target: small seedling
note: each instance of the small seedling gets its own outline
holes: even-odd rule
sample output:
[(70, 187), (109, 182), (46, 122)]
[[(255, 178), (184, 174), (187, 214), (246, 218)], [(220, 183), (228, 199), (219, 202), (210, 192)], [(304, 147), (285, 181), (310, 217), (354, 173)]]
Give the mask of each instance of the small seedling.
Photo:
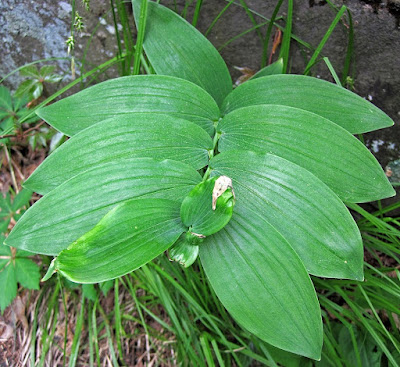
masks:
[(29, 65), (20, 70), (21, 76), (28, 77), (25, 81), (20, 84), (15, 94), (19, 97), (26, 96), (31, 100), (36, 100), (43, 94), (44, 88), (44, 83), (56, 83), (62, 80), (63, 77), (59, 75), (54, 73), (55, 66), (43, 66), (40, 70), (34, 65)]

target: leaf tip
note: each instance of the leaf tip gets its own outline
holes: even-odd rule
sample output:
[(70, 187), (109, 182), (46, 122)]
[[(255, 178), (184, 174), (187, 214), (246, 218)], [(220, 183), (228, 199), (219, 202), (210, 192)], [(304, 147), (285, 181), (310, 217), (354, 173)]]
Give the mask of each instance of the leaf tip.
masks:
[(44, 282), (51, 278), (54, 273), (56, 273), (56, 267), (55, 262), (57, 258), (54, 258), (51, 262), (49, 267), (45, 275), (41, 280), (43, 282)]

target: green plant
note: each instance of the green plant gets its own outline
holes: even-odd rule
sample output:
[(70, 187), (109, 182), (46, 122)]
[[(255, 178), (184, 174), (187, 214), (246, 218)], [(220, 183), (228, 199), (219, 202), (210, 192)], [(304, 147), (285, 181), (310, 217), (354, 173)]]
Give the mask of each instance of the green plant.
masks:
[[(32, 256), (30, 252), (22, 250), (18, 250), (4, 246), (0, 246), (0, 292), (2, 296), (0, 298), (0, 311), (3, 312), (6, 307), (10, 304), (17, 294), (17, 282), (29, 289), (39, 289), (40, 272), (38, 266), (31, 260), (27, 257)], [(0, 195), (0, 217), (1, 221), (0, 228), (1, 233), (0, 238), (2, 244), (5, 238), (4, 234), (8, 231), (8, 227), (11, 220), (18, 220), (24, 211), (24, 209), (29, 203), (32, 193), (30, 190), (24, 189), (16, 195), (12, 202), (9, 193), (4, 197)]]
[(33, 252), (56, 256), (46, 278), (55, 270), (74, 282), (93, 283), (118, 277), (142, 266), (171, 247), (175, 258), (189, 266), (198, 251), (202, 265), (218, 297), (237, 321), (255, 335), (276, 347), (315, 359), (320, 359), (322, 344), (322, 322), (319, 304), (309, 275), (363, 280), (363, 248), (359, 230), (343, 202), (353, 203), (370, 201), (394, 195), (394, 191), (378, 163), (369, 151), (353, 135), (393, 125), (391, 119), (367, 101), (336, 85), (306, 76), (280, 74), (253, 78), (234, 90), (227, 67), (214, 47), (194, 28), (170, 10), (151, 2), (133, 0), (133, 7), (139, 27), (133, 71), (138, 72), (143, 62), (141, 40), (149, 62), (158, 75), (129, 76), (104, 82), (38, 111), (40, 117), (71, 138), (51, 155), (26, 182), (25, 186), (45, 196), (20, 219), (6, 241), (8, 245)]
[(5, 86), (0, 86), (0, 135), (13, 135), (16, 128), (19, 128), (19, 120), (27, 114), (28, 110), (26, 107), (28, 100), (25, 95), (23, 98), (21, 98), (11, 95), (10, 91)]
[(35, 100), (39, 98), (42, 94), (44, 89), (44, 83), (56, 83), (62, 80), (62, 76), (54, 73), (55, 66), (43, 66), (39, 71), (36, 65), (29, 65), (20, 70), (20, 74), (24, 76), (29, 78), (20, 84), (15, 94), (17, 97), (27, 96), (31, 99)]

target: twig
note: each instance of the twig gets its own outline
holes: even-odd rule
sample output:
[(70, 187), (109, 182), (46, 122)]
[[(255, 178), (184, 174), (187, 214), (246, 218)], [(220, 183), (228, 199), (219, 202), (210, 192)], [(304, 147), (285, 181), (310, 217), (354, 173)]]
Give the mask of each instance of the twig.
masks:
[[(45, 121), (41, 121), (40, 123), (35, 126), (28, 129), (22, 133), (22, 138), (25, 138), (29, 136), (27, 134), (32, 131), (37, 130), (45, 123)], [(0, 139), (9, 138), (17, 137), (20, 135), (12, 134), (8, 134), (6, 135), (0, 135)]]
[(41, 121), (40, 123), (35, 126), (30, 128), (23, 132), (23, 136), (24, 136), (28, 133), (34, 130), (36, 130), (45, 123), (45, 121)]

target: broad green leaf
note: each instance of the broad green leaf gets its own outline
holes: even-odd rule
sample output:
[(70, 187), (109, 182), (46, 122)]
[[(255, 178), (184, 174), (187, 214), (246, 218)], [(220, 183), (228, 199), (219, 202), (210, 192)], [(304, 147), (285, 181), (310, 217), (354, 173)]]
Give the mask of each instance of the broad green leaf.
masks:
[(238, 197), (237, 207), (230, 223), (219, 232), (205, 239), (204, 243), (200, 245), (200, 259), (211, 284), (220, 300), (236, 320), (248, 330), (263, 340), (279, 348), (315, 359), (320, 358), (322, 343), (322, 324), (319, 304), (311, 281), (300, 259), (282, 235), (262, 217), (262, 212), (257, 208), (246, 207), (242, 205), (247, 199)]
[(62, 80), (63, 78), (63, 77), (57, 74), (51, 74), (53, 75), (49, 75), (44, 78), (44, 81), (48, 83), (56, 83)]
[[(227, 66), (218, 52), (210, 42), (195, 28), (173, 11), (159, 4), (149, 1), (145, 30), (144, 42), (143, 46), (152, 66), (157, 74), (174, 76), (188, 80), (198, 85), (212, 95), (219, 105), (232, 89), (232, 81)], [(136, 23), (138, 23), (141, 0), (132, 0)]]
[(19, 249), (16, 254), (16, 258), (24, 258), (31, 257), (32, 255), (32, 253), (28, 251)]
[(17, 284), (15, 271), (14, 266), (10, 264), (4, 268), (0, 272), (0, 295), (1, 293), (0, 302), (0, 310), (2, 314), (6, 307), (10, 305), (13, 300), (16, 296), (17, 292)]
[(85, 297), (94, 302), (95, 302), (98, 296), (97, 290), (95, 288), (93, 284), (83, 284), (82, 287), (82, 292)]
[(40, 273), (38, 265), (31, 260), (26, 258), (16, 258), (15, 263), (16, 280), (24, 287), (30, 289), (34, 289), (39, 290)]
[(0, 85), (0, 112), (8, 111), (12, 111), (13, 110), (12, 99), (10, 92), (5, 86)]
[(190, 232), (203, 236), (208, 236), (219, 231), (221, 229), (228, 223), (232, 216), (234, 205), (234, 197), (230, 188), (217, 198), (215, 208), (213, 208), (213, 191), (218, 177), (213, 177), (197, 185), (185, 198), (182, 203), (181, 210), (181, 218), (183, 223), (188, 227)]
[(20, 70), (20, 75), (23, 76), (24, 76), (37, 79), (40, 78), (40, 73), (36, 65), (29, 65)]
[(41, 68), (39, 73), (41, 77), (44, 77), (49, 76), (54, 73), (54, 72), (56, 68), (54, 65), (46, 65)]
[(181, 202), (194, 186), (201, 181), (201, 175), (191, 167), (183, 163), (170, 160), (159, 161), (149, 158), (136, 158), (132, 159), (116, 159), (75, 176), (53, 190), (28, 209), (18, 222), (6, 240), (7, 245), (37, 253), (52, 255), (56, 255), (96, 225), (103, 216), (118, 204), (129, 199), (141, 197), (164, 198)]
[(5, 195), (5, 197), (2, 196), (4, 195), (0, 195), (0, 210), (1, 216), (7, 215), (8, 213), (12, 212), (12, 206), (10, 194), (8, 191)]
[(212, 97), (201, 88), (190, 82), (176, 77), (151, 75), (141, 75), (137, 76), (130, 76), (109, 80), (91, 87), (39, 110), (38, 115), (55, 128), (67, 135), (71, 136), (88, 127), (100, 121), (119, 115), (124, 115), (134, 112), (157, 113), (167, 114), (194, 122), (205, 129), (210, 135), (214, 130), (214, 123), (219, 117), (219, 109)]
[(306, 169), (322, 180), (326, 184), (344, 201), (353, 202), (364, 202), (376, 200), (395, 195), (394, 190), (376, 159), (362, 143), (343, 128), (322, 117), (306, 111), (286, 106), (272, 105), (258, 105), (238, 109), (226, 115), (218, 125), (217, 129), (222, 134), (218, 143), (218, 151), (247, 150), (263, 153), (270, 153), (284, 158)]
[(76, 134), (47, 158), (25, 183), (24, 186), (42, 194), (47, 193), (68, 179), (93, 167), (100, 166), (108, 161), (124, 157), (148, 157), (158, 159), (171, 159), (187, 163), (196, 169), (202, 168), (208, 164), (208, 151), (213, 149), (212, 139), (203, 129), (191, 122), (166, 115), (136, 113), (138, 114), (129, 114), (102, 121)]
[[(288, 367), (312, 367), (319, 366), (319, 361), (315, 364), (309, 359), (302, 356), (297, 355), (272, 346), (273, 345), (268, 345), (267, 349), (271, 356), (273, 360), (281, 366)], [(322, 357), (323, 359), (323, 354)]]
[(8, 264), (10, 262), (12, 255), (10, 247), (6, 246), (3, 244), (4, 238), (5, 237), (1, 235), (0, 252), (0, 272), (4, 267), (4, 266)]
[[(29, 101), (29, 98), (26, 96), (19, 98), (13, 97), (14, 110), (18, 118), (24, 117), (25, 115), (29, 113), (29, 111), (26, 107), (26, 105)], [(32, 122), (32, 118), (29, 119), (24, 122), (28, 123)], [(37, 121), (37, 118), (33, 120), (33, 121)]]
[[(7, 215), (1, 215), (2, 219), (0, 222), (0, 233), (5, 233), (8, 231), (8, 227), (11, 221), (11, 216), (6, 214)], [(3, 243), (4, 239), (0, 236), (1, 240), (0, 245), (0, 248)]]
[(110, 280), (110, 281), (103, 282), (99, 284), (99, 286), (104, 296), (106, 296), (110, 289), (113, 287), (114, 283), (114, 282)]
[(29, 80), (26, 80), (20, 84), (15, 93), (15, 96), (20, 97), (31, 94), (33, 90), (37, 84), (38, 83), (37, 80), (27, 79)]
[(168, 253), (170, 260), (176, 261), (186, 268), (190, 266), (194, 263), (198, 256), (199, 252), (199, 245), (195, 245), (191, 243), (190, 233), (186, 233), (181, 235), (179, 239), (175, 242), (171, 248), (169, 248)]
[(33, 193), (31, 190), (24, 188), (16, 195), (13, 201), (11, 208), (12, 211), (15, 212), (25, 206), (28, 205)]
[(36, 99), (37, 99), (42, 95), (43, 89), (43, 84), (41, 83), (36, 83), (36, 84), (32, 90), (31, 90), (33, 98)]
[(142, 266), (159, 255), (174, 243), (185, 229), (181, 222), (179, 213), (180, 203), (174, 201), (162, 199), (134, 199), (122, 203), (105, 215), (95, 227), (72, 244), (57, 257), (55, 265), (60, 273), (73, 281), (81, 283), (94, 283), (109, 280), (126, 274)]
[(311, 274), (319, 276), (363, 280), (363, 248), (360, 233), (352, 217), (340, 199), (321, 181), (308, 171), (282, 158), (269, 154), (260, 154), (242, 151), (230, 151), (218, 155), (211, 161), (210, 165), (214, 170), (211, 175), (226, 175), (232, 179), (238, 203), (242, 201), (241, 205), (258, 212), (286, 239), (297, 253)]
[(260, 70), (254, 75), (248, 80), (250, 80), (258, 78), (265, 76), (274, 75), (283, 73), (283, 60), (281, 57), (280, 59), (273, 63), (265, 67)]
[[(15, 120), (11, 117), (4, 119), (0, 124), (0, 130), (3, 136), (4, 135), (5, 135), (13, 133), (15, 128), (14, 121)], [(6, 143), (5, 142), (9, 139), (1, 139), (0, 142)]]
[(387, 115), (368, 101), (353, 93), (335, 84), (312, 77), (297, 75), (273, 75), (249, 81), (236, 88), (225, 100), (222, 109), (223, 113), (226, 114), (238, 108), (261, 104), (274, 104), (290, 106), (306, 110), (326, 118), (341, 126), (353, 134), (363, 133), (391, 126), (393, 122)]

